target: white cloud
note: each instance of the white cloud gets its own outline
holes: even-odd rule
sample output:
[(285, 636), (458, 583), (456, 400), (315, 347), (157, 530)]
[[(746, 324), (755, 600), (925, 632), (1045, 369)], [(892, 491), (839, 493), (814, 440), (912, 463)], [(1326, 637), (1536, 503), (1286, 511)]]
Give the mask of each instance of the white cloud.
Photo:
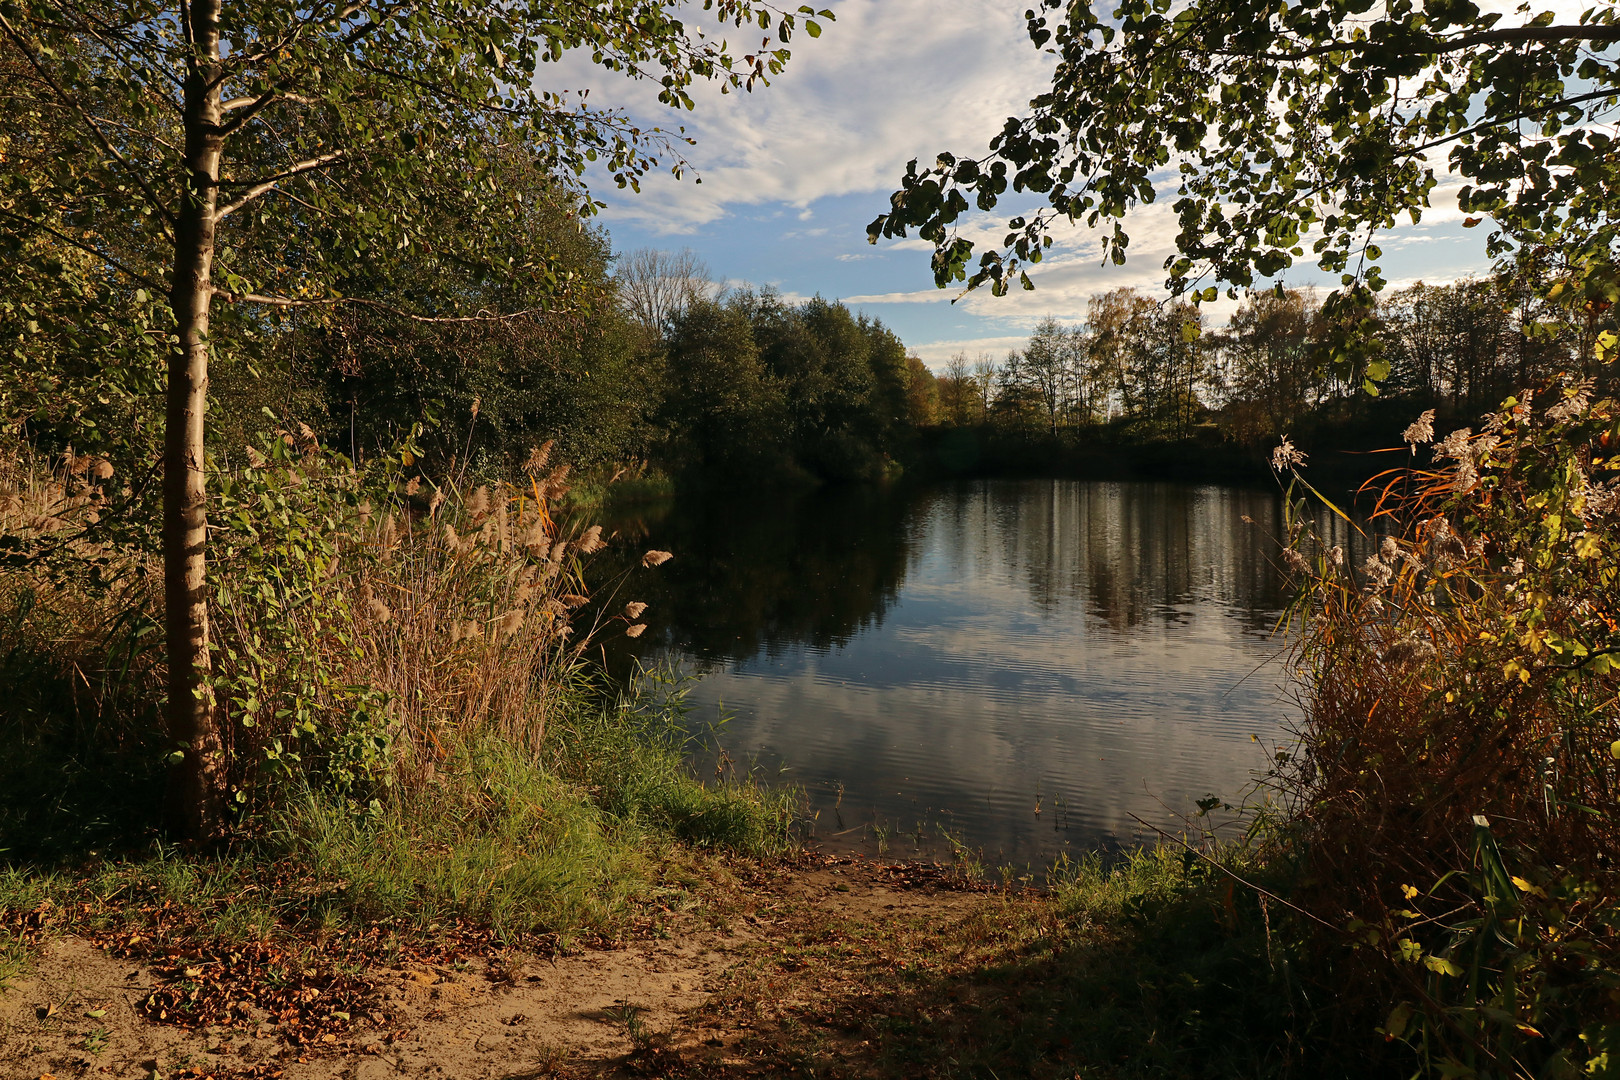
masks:
[[(1001, 353), (1046, 314), (1070, 321), (1082, 318), (1090, 296), (1125, 285), (1162, 297), (1166, 259), (1175, 252), (1174, 176), (1165, 173), (1158, 202), (1132, 210), (1125, 223), (1131, 238), (1126, 266), (1104, 265), (1097, 231), (1059, 226), (1045, 261), (1027, 269), (1037, 288), (994, 298), (985, 289), (962, 297), (960, 288), (924, 289), (930, 244), (915, 237), (840, 252), (826, 238), (854, 234), (883, 207), (911, 157), (929, 161), (938, 150), (981, 152), (1007, 116), (1025, 113), (1028, 99), (1047, 88), (1052, 61), (1029, 45), (1020, 7), (997, 0), (832, 0), (837, 17), (816, 41), (802, 35), (793, 43), (793, 59), (771, 87), (749, 94), (720, 94), (708, 84), (694, 88), (697, 109), (679, 113), (655, 104), (656, 87), (607, 80), (581, 56), (542, 71), (547, 87), (597, 86), (591, 100), (623, 103), (640, 123), (683, 128), (697, 143), (684, 150), (703, 182), (651, 175), (637, 197), (596, 183), (610, 203), (605, 222), (658, 236), (691, 236), (721, 271), (763, 279), (784, 276), (780, 253), (728, 260), (709, 246), (791, 245), (794, 240), (818, 239), (788, 276), (797, 293), (842, 296), (850, 305), (902, 305), (925, 322), (937, 322), (942, 340), (918, 346), (929, 363), (943, 362), (957, 347)], [(1443, 153), (1432, 161), (1441, 180), (1419, 225), (1399, 227), (1382, 237), (1386, 270), (1409, 277), (1419, 268), (1450, 273), (1484, 266), (1481, 242), (1471, 250), (1458, 232), (1458, 178), (1447, 175)], [(1004, 239), (1007, 218), (1037, 208), (1025, 195), (989, 214), (974, 214), (960, 225), (980, 252)], [(892, 282), (862, 270), (859, 296), (844, 294), (856, 263), (894, 253)], [(1308, 252), (1284, 278), (1286, 282), (1328, 284)], [(1208, 324), (1219, 324), (1235, 305), (1225, 299), (1206, 308)], [(849, 209), (827, 200), (854, 195)], [(912, 329), (909, 341), (929, 336)]]
[[(697, 144), (685, 150), (703, 183), (657, 175), (644, 180), (640, 197), (613, 199), (609, 216), (667, 234), (689, 232), (742, 206), (783, 202), (802, 209), (822, 197), (893, 189), (908, 159), (948, 149), (975, 149), (1047, 84), (1049, 64), (1028, 42), (1021, 10), (996, 0), (841, 0), (830, 5), (837, 17), (816, 41), (800, 34), (785, 72), (755, 93), (722, 95), (708, 85), (695, 90), (696, 110), (678, 114), (656, 103), (656, 88), (623, 83), (608, 89), (641, 121), (669, 128), (680, 123)], [(542, 77), (586, 86), (600, 78), (579, 57), (542, 71)]]
[(871, 304), (947, 303), (960, 294), (960, 289), (927, 289), (921, 290), (875, 294), (862, 294), (840, 298), (846, 303), (854, 305)]
[(1027, 335), (1020, 334), (939, 341), (910, 346), (910, 351), (919, 357), (932, 371), (939, 372), (951, 358), (959, 353), (964, 354), (971, 364), (983, 354), (999, 364), (1004, 360), (1008, 351), (1021, 348), (1027, 343)]

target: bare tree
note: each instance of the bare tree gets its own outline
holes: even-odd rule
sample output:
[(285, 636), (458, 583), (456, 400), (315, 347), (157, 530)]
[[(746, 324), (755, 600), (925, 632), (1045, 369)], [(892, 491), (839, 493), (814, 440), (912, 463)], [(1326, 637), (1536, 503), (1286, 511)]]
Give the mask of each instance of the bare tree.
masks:
[(1000, 368), (990, 354), (981, 352), (972, 369), (979, 396), (979, 416), (982, 422), (988, 419), (996, 382)]
[(958, 352), (948, 360), (938, 381), (941, 410), (951, 423), (957, 426), (966, 426), (977, 402), (978, 394), (965, 353)]
[(714, 289), (708, 266), (689, 248), (673, 252), (643, 247), (618, 259), (615, 277), (622, 305), (634, 319), (649, 330), (662, 335), (667, 333), (673, 322), (695, 301), (709, 298)]

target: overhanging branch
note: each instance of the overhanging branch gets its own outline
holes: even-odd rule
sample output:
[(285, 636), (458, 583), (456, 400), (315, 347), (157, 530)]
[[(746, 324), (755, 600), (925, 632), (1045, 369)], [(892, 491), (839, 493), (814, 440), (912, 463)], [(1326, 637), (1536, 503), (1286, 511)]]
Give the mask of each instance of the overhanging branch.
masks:
[(1407, 152), (1410, 154), (1418, 154), (1497, 126), (1533, 117), (1567, 107), (1572, 107), (1594, 100), (1620, 97), (1620, 88), (1611, 88), (1570, 98), (1566, 98), (1540, 107), (1480, 123), (1451, 135), (1425, 143)]
[[(1495, 44), (1590, 42), (1606, 44), (1620, 43), (1620, 24), (1529, 26), (1467, 33), (1453, 38), (1433, 38), (1421, 45), (1397, 48), (1398, 55), (1435, 55)], [(1389, 49), (1392, 41), (1369, 39), (1338, 41), (1309, 48), (1277, 53), (1219, 49), (1208, 50), (1210, 55), (1272, 61), (1294, 61), (1310, 59), (1337, 52), (1362, 52), (1373, 49)]]
[(366, 298), (338, 297), (303, 299), (256, 293), (236, 293), (214, 285), (213, 294), (232, 303), (252, 303), (285, 309), (350, 305), (372, 308), (415, 322), (429, 324), (456, 324), (505, 322), (540, 314), (562, 314), (567, 312), (567, 308), (535, 307), (509, 313), (492, 313), (485, 311), (470, 316), (424, 316), (385, 302)]

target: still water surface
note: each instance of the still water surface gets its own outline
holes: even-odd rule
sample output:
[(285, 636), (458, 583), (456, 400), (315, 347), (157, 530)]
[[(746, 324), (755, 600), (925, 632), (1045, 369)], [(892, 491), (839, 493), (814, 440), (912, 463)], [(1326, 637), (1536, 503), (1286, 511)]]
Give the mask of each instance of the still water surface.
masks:
[(806, 495), (685, 502), (615, 522), (629, 548), (664, 547), (677, 557), (655, 573), (637, 574), (637, 598), (650, 601), (649, 630), (634, 646), (644, 659), (662, 655), (701, 675), (690, 698), (698, 725), (730, 715), (714, 737), (731, 761), (806, 790), (818, 837), (835, 845), (872, 844), (875, 835), (946, 832), (1000, 864), (1038, 864), (1060, 853), (1127, 843), (1146, 834), (1132, 815), (1167, 826), (1211, 792), (1235, 801), (1267, 762), (1267, 752), (1297, 715), (1274, 623), (1285, 600), (1275, 563), (1282, 502), (1274, 493), (1161, 483), (995, 480), (936, 487), (826, 491)]

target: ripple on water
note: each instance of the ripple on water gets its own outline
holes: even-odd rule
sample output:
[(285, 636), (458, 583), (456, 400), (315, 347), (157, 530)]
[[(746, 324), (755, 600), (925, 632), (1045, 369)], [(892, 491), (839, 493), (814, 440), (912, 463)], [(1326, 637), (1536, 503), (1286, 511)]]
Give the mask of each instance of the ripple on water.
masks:
[(717, 739), (731, 757), (803, 786), (824, 833), (871, 823), (911, 830), (920, 820), (945, 820), (959, 839), (1004, 860), (1032, 861), (1141, 834), (1134, 816), (1168, 825), (1208, 793), (1235, 800), (1267, 764), (1266, 751), (1296, 716), (1279, 642), (1270, 636), (1283, 595), (1274, 565), (1279, 501), (1272, 494), (1215, 487), (1069, 481), (985, 481), (917, 491), (805, 496), (778, 512), (734, 514), (721, 507), (678, 506), (663, 520), (636, 523), (653, 545), (678, 552), (655, 608), (670, 620), (637, 648), (660, 649), (709, 669), (690, 695), (699, 720), (730, 714)]

